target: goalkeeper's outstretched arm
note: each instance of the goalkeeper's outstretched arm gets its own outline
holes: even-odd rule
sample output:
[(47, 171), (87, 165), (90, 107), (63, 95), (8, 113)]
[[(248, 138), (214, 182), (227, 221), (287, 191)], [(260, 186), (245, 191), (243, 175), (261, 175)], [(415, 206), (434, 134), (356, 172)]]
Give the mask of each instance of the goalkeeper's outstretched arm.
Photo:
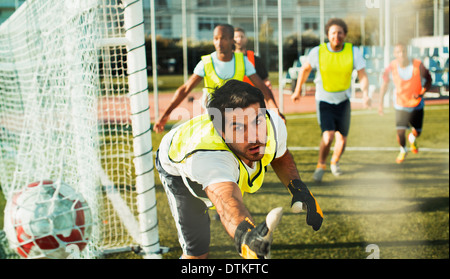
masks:
[(292, 155), (289, 150), (286, 150), (286, 151), (282, 157), (276, 158), (272, 161), (271, 165), (273, 169), (282, 183), (283, 185), (287, 186), (291, 180), (297, 179), (301, 179), (299, 173)]
[(253, 222), (253, 219), (244, 204), (241, 192), (237, 184), (232, 182), (222, 182), (207, 186), (205, 190), (208, 197), (214, 205), (220, 217), (220, 219), (228, 234), (233, 238), (236, 230), (236, 229), (241, 222), (247, 219)]
[(281, 218), (281, 210), (275, 214), (271, 214), (275, 218), (270, 218), (269, 226), (266, 221), (256, 226), (249, 212), (243, 202), (241, 191), (236, 183), (230, 182), (222, 182), (207, 186), (205, 190), (210, 200), (214, 204), (219, 215), (222, 223), (228, 233), (235, 241), (235, 245), (238, 252), (243, 258), (250, 259), (267, 258), (270, 252), (270, 248), (272, 241), (272, 233)]

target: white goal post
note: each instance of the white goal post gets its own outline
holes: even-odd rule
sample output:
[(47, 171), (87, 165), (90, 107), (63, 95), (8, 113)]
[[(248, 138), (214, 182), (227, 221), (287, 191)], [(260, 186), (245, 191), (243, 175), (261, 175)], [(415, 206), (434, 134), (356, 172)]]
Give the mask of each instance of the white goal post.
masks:
[(31, 182), (47, 179), (62, 180), (84, 195), (94, 216), (94, 228), (89, 245), (80, 255), (84, 258), (97, 258), (109, 253), (121, 251), (138, 251), (146, 258), (161, 258), (157, 217), (146, 58), (142, 0), (28, 0), (6, 21), (0, 27), (0, 181), (2, 192), (7, 199)]

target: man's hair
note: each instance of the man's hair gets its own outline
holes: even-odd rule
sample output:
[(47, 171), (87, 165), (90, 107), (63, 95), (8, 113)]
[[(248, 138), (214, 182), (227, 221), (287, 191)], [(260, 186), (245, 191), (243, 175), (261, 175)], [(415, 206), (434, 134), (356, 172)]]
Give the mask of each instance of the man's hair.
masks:
[(240, 108), (244, 109), (253, 104), (258, 103), (261, 109), (265, 109), (266, 107), (263, 93), (257, 88), (245, 82), (231, 79), (225, 82), (224, 85), (218, 88), (210, 94), (210, 99), (207, 105), (208, 114), (213, 122), (216, 129), (220, 131), (224, 131), (225, 119), (225, 111), (227, 110)]
[(240, 27), (236, 27), (234, 30), (234, 32), (243, 32), (241, 33), (246, 34), (245, 30), (244, 29)]
[(394, 47), (400, 46), (406, 48), (407, 48), (408, 44), (406, 42), (402, 41), (398, 41), (398, 42), (394, 44)]
[(347, 23), (346, 25), (345, 21), (339, 18), (331, 18), (327, 23), (325, 26), (325, 34), (328, 35), (329, 30), (331, 27), (331, 26), (335, 25), (340, 26), (343, 30), (346, 35), (348, 31)]
[(219, 28), (217, 27), (223, 28), (228, 35), (233, 39), (234, 37), (234, 27), (232, 25), (228, 24), (219, 24), (214, 28)]

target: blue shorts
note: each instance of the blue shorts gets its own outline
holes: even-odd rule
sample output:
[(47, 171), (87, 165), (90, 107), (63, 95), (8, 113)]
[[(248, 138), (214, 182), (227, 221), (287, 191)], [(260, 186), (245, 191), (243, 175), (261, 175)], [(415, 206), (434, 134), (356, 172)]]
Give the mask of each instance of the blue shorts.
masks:
[(321, 128), (322, 132), (329, 131), (339, 131), (342, 135), (346, 137), (348, 135), (350, 127), (351, 112), (351, 108), (350, 101), (346, 100), (338, 104), (332, 104), (322, 101), (317, 104), (317, 111), (318, 121)]

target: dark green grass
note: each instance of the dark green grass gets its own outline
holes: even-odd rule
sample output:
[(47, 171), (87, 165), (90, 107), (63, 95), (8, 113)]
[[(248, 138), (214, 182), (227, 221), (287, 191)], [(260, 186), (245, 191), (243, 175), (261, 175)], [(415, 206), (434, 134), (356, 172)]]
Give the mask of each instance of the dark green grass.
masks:
[[(325, 216), (322, 228), (316, 233), (305, 223), (305, 213), (294, 214), (289, 211), (290, 197), (270, 168), (262, 189), (256, 193), (244, 197), (245, 202), (257, 222), (262, 222), (267, 214), (272, 208), (281, 206), (285, 209), (282, 221), (275, 233), (271, 256), (276, 259), (362, 259), (368, 257), (370, 253), (365, 251), (368, 244), (376, 244), (380, 251), (380, 257), (392, 259), (399, 258), (448, 258), (449, 248), (449, 152), (421, 152), (417, 155), (409, 154), (404, 164), (396, 165), (397, 145), (395, 137), (394, 112), (389, 110), (382, 118), (374, 111), (354, 111), (348, 148), (341, 161), (341, 166), (345, 174), (337, 178), (328, 172), (320, 184), (312, 182), (312, 175), (316, 165), (318, 152), (314, 150), (300, 151), (292, 151), (301, 175), (319, 202)], [(448, 149), (449, 145), (448, 134), (448, 106), (429, 106), (426, 110), (424, 131), (418, 142), (421, 148)], [(314, 115), (288, 116), (289, 146), (317, 147), (320, 140), (320, 132)], [(174, 225), (163, 190), (158, 186), (158, 210), (161, 245), (172, 248), (163, 258), (178, 258), (181, 254)], [(240, 258), (235, 251), (233, 241), (226, 233), (219, 221), (211, 220), (211, 258)], [(353, 151), (351, 147), (394, 147), (395, 151)], [(155, 147), (160, 139), (155, 139)], [(212, 218), (215, 212), (210, 212)]]
[[(321, 184), (312, 181), (312, 175), (316, 165), (320, 138), (320, 132), (315, 115), (288, 115), (288, 147), (308, 147), (312, 150), (292, 151), (302, 178), (317, 199), (325, 215), (323, 227), (316, 233), (305, 223), (305, 213), (294, 214), (289, 211), (290, 197), (270, 167), (263, 186), (256, 194), (246, 194), (243, 199), (257, 222), (262, 222), (267, 214), (272, 208), (282, 206), (284, 210), (283, 219), (275, 233), (272, 249), (272, 259), (363, 259), (371, 254), (365, 250), (370, 243), (379, 246), (381, 259), (419, 259), (448, 258), (449, 252), (449, 106), (426, 106), (424, 129), (422, 136), (418, 140), (420, 148), (432, 148), (432, 151), (421, 151), (418, 155), (409, 154), (404, 164), (399, 165), (394, 162), (398, 151), (395, 136), (394, 111), (388, 109), (385, 116), (381, 117), (374, 111), (353, 111), (348, 147), (341, 161), (341, 167), (345, 174), (337, 178), (327, 171)], [(160, 240), (161, 245), (171, 248), (169, 252), (162, 256), (167, 259), (178, 259), (182, 252), (178, 243), (176, 228), (168, 206), (167, 199), (156, 172), (155, 172), (158, 206), (158, 216)], [(227, 235), (220, 222), (211, 218), (211, 237), (210, 258), (239, 259), (232, 239)], [(395, 148), (391, 151), (353, 151), (353, 147), (372, 147)], [(155, 151), (163, 135), (154, 133), (153, 143)], [(135, 254), (117, 254), (112, 258), (141, 258)], [(4, 202), (0, 197), (0, 210), (3, 211)], [(210, 216), (214, 217), (214, 211), (210, 211)], [(0, 213), (0, 225), (3, 217)]]

